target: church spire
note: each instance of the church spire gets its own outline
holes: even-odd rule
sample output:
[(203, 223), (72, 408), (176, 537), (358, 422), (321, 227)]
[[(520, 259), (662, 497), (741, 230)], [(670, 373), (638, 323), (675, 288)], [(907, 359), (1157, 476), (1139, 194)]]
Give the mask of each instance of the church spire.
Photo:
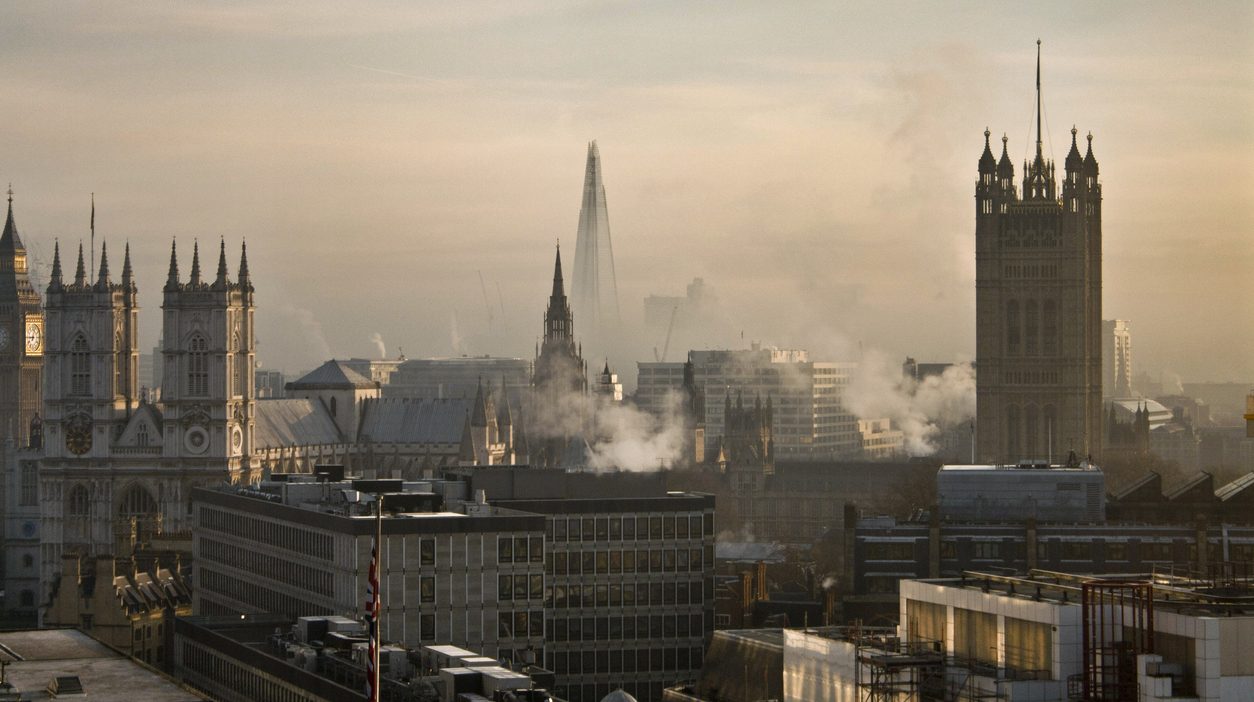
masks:
[(238, 272), (239, 279), (238, 282), (241, 287), (246, 290), (252, 290), (247, 260), (246, 241), (243, 241), (241, 245), (241, 257)]
[(227, 285), (227, 267), (225, 249), (225, 242), (223, 237), (220, 242), (220, 253), (216, 278), (213, 284), (213, 289), (225, 289)]
[(561, 263), (559, 243), (556, 254), (553, 286), (549, 303), (545, 316), (545, 343), (557, 340), (571, 341), (573, 322), (568, 300), (565, 294)]
[(201, 279), (200, 268), (198, 253), (198, 241), (194, 241), (192, 268), (188, 286), (198, 286), (202, 283)]
[(552, 298), (565, 297), (564, 286), (564, 282), (561, 263), (560, 252), (560, 242), (556, 248), (555, 270), (554, 274), (553, 285), (551, 296)]
[(13, 208), (13, 191), (10, 183), (8, 191), (8, 209), (3, 232), (0, 236), (0, 250), (7, 253), (25, 250), (14, 221)]
[(164, 290), (167, 292), (173, 292), (178, 290), (179, 286), (179, 278), (176, 248), (176, 241), (172, 240), (170, 261), (167, 281)]
[(51, 291), (59, 291), (63, 288), (62, 277), (62, 270), (59, 252), (59, 239), (54, 242), (54, 256), (48, 289)]
[(82, 287), (86, 285), (86, 272), (83, 254), (83, 248), (80, 240), (79, 247), (77, 265), (74, 283), (76, 287)]
[(102, 241), (102, 250), (100, 262), (100, 266), (98, 278), (96, 282), (96, 289), (101, 290), (107, 290), (110, 284), (109, 273), (107, 258), (107, 241)]
[(133, 273), (129, 249), (129, 242), (126, 241), (124, 251), (124, 260), (122, 274), (122, 285), (129, 290), (134, 287), (133, 282)]
[(1038, 52), (1036, 66), (1036, 116), (1037, 128), (1036, 151), (1036, 161), (1039, 163), (1043, 162), (1042, 116), (1041, 85), (1041, 40), (1037, 39)]

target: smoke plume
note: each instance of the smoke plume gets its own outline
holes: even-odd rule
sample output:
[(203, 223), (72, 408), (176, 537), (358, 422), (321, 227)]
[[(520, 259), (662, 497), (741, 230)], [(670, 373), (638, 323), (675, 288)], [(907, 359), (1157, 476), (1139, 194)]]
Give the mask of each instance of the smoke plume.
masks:
[(888, 418), (903, 432), (906, 452), (912, 456), (932, 455), (938, 448), (934, 440), (941, 431), (973, 419), (975, 412), (975, 382), (973, 369), (969, 363), (953, 364), (940, 375), (932, 375), (918, 381), (904, 375), (899, 364), (894, 364), (880, 353), (867, 353), (851, 381), (843, 397), (845, 406), (860, 419)]
[(379, 359), (386, 359), (386, 348), (381, 333), (375, 331), (370, 338), (370, 342), (375, 345)]

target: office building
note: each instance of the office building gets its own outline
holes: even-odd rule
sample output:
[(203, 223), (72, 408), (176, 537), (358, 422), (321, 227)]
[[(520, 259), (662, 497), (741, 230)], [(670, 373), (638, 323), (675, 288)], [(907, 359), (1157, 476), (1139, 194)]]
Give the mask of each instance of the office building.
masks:
[(1126, 320), (1102, 320), (1102, 387), (1103, 397), (1109, 399), (1133, 397), (1132, 384), (1133, 373), (1130, 322)]
[(607, 335), (616, 331), (620, 321), (620, 314), (616, 278), (605, 191), (601, 170), (599, 149), (595, 140), (588, 144), (585, 174), (577, 235), (573, 284), (574, 310), (579, 316), (584, 327), (599, 343), (604, 343)]

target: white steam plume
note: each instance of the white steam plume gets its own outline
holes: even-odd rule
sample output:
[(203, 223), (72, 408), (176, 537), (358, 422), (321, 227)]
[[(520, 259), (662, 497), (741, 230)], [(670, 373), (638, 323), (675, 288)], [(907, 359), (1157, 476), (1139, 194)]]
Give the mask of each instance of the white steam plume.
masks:
[(904, 376), (900, 364), (891, 363), (882, 353), (868, 353), (855, 373), (843, 397), (844, 405), (860, 419), (889, 418), (904, 435), (906, 453), (912, 456), (932, 455), (937, 449), (934, 439), (942, 430), (971, 420), (975, 413), (975, 386), (974, 371), (969, 363), (953, 364), (940, 375), (928, 376), (920, 381)]
[(379, 332), (374, 332), (370, 338), (370, 342), (376, 346), (379, 360), (386, 358), (386, 348), (382, 337)]

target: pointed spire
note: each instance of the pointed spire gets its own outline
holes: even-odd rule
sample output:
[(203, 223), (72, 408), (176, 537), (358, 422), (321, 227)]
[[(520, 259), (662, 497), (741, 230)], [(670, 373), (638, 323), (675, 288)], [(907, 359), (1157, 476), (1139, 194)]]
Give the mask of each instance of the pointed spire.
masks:
[(78, 251), (78, 258), (74, 284), (77, 287), (83, 287), (87, 284), (87, 280), (82, 243), (80, 240)]
[(194, 241), (193, 257), (191, 273), (188, 285), (191, 286), (198, 286), (202, 283), (200, 271), (200, 267), (198, 253), (198, 241)]
[(991, 150), (990, 141), (991, 132), (987, 127), (984, 132), (985, 140), (985, 148), (979, 160), (979, 171), (981, 174), (986, 173), (991, 173), (994, 171), (996, 162)]
[(1077, 141), (1077, 137), (1078, 131), (1074, 125), (1071, 130), (1072, 140), (1070, 148), (1065, 160), (1065, 168), (1067, 172), (1072, 172), (1078, 170), (1083, 160), (1078, 150)]
[(129, 249), (129, 241), (125, 243), (124, 254), (124, 260), (122, 274), (122, 282), (123, 286), (129, 289), (134, 288), (133, 277), (133, 273)]
[(8, 208), (6, 220), (2, 234), (0, 234), (0, 251), (8, 253), (25, 250), (14, 221), (13, 210), (13, 192), (11, 183), (8, 190)]
[(555, 265), (555, 269), (553, 282), (552, 297), (556, 298), (565, 296), (563, 275), (562, 270), (560, 252), (560, 243), (556, 246)]
[(481, 378), (480, 379), (478, 385), (473, 407), (473, 413), (471, 419), (471, 425), (478, 427), (487, 427), (487, 415), (484, 391)]
[(172, 239), (170, 261), (167, 281), (164, 288), (165, 292), (173, 292), (178, 290), (180, 284), (177, 260), (176, 241)]
[(220, 241), (220, 253), (216, 278), (213, 284), (214, 289), (224, 289), (227, 285), (227, 269), (224, 237)]
[(246, 241), (243, 241), (241, 245), (241, 257), (238, 272), (238, 284), (247, 291), (252, 289), (247, 259)]
[(102, 290), (107, 290), (110, 284), (107, 256), (107, 241), (102, 241), (102, 250), (98, 278), (96, 282), (96, 288)]
[(1043, 162), (1042, 121), (1041, 82), (1041, 40), (1037, 39), (1038, 52), (1036, 69), (1037, 125), (1036, 156), (1037, 162)]
[(1087, 142), (1087, 151), (1084, 158), (1084, 164), (1086, 172), (1090, 175), (1096, 175), (1098, 171), (1098, 164), (1093, 154), (1092, 147), (1093, 136), (1090, 131), (1086, 136)]
[(63, 289), (61, 264), (59, 252), (59, 240), (54, 240), (54, 257), (48, 290), (51, 291), (59, 291)]

